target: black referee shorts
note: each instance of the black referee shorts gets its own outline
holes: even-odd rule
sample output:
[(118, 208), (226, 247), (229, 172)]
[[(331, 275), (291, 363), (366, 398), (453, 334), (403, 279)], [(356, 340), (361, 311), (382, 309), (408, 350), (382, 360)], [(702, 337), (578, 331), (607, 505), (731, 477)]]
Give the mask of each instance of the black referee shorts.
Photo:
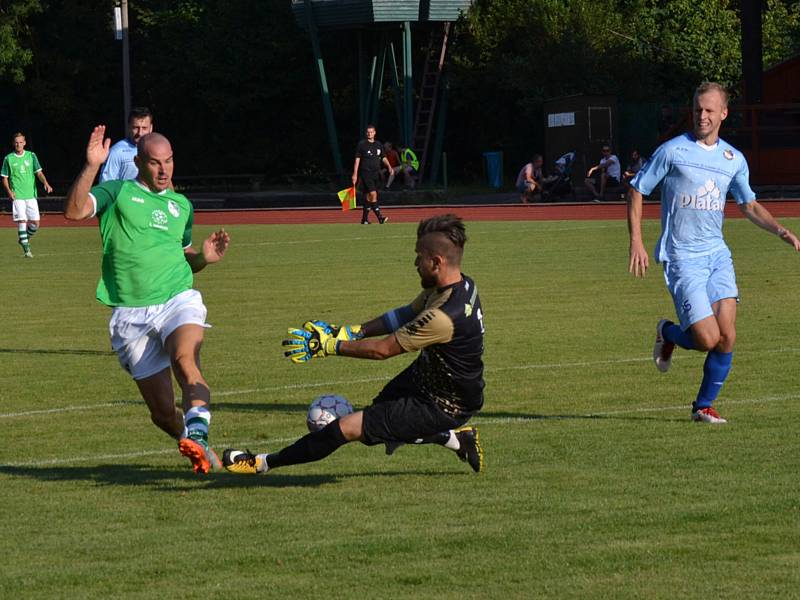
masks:
[(368, 446), (391, 442), (413, 443), (417, 439), (460, 427), (468, 421), (470, 416), (451, 417), (431, 401), (420, 399), (412, 395), (405, 395), (398, 397), (390, 397), (382, 393), (363, 412), (363, 443)]
[(358, 178), (359, 189), (364, 192), (370, 192), (377, 191), (380, 186), (380, 171), (359, 171)]

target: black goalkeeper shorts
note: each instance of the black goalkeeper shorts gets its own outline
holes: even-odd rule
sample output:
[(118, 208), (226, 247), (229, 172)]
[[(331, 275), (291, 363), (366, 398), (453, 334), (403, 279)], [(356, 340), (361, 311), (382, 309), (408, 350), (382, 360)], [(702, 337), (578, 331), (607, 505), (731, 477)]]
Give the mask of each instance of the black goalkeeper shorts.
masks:
[(448, 415), (432, 402), (420, 399), (410, 395), (398, 397), (389, 397), (380, 394), (363, 412), (363, 443), (368, 446), (391, 442), (413, 443), (417, 439), (461, 427), (469, 420), (470, 415), (455, 417)]

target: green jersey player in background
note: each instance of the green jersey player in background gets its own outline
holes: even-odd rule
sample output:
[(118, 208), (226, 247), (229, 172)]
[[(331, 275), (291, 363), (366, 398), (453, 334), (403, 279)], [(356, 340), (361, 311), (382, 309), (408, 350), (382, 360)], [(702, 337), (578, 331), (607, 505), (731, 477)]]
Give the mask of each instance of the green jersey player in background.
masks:
[(26, 139), (23, 133), (14, 133), (13, 140), (14, 151), (5, 157), (0, 172), (5, 190), (12, 203), (12, 211), (13, 219), (18, 227), (18, 242), (21, 246), (26, 258), (33, 258), (29, 243), (31, 238), (38, 230), (40, 221), (35, 180), (38, 178), (48, 195), (53, 191), (44, 174), (36, 154), (25, 150)]
[[(164, 135), (153, 133), (140, 137), (136, 159), (138, 179), (110, 181), (91, 188), (100, 167), (108, 157), (110, 140), (104, 138), (105, 126), (94, 127), (87, 146), (85, 165), (70, 189), (65, 202), (65, 218), (76, 221), (98, 216), (103, 249), (102, 275), (97, 288), (97, 300), (112, 308), (109, 330), (112, 346), (122, 365), (133, 377), (150, 411), (153, 423), (176, 439), (181, 453), (190, 459), (196, 472), (205, 473), (221, 464), (208, 442), (210, 390), (199, 368), (199, 354), (206, 325), (206, 310), (199, 292), (192, 289), (193, 273), (221, 260), (229, 244), (229, 235), (222, 228), (203, 241), (201, 253), (192, 248), (193, 207), (186, 198), (170, 189), (174, 165), (171, 145)], [(183, 414), (176, 408), (171, 373), (175, 375), (182, 392)]]

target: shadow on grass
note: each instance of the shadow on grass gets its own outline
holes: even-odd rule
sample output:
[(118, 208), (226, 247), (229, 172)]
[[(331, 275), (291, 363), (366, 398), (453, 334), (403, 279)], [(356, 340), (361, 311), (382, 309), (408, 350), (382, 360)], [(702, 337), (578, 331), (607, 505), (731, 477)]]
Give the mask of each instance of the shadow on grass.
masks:
[(539, 414), (504, 412), (481, 412), (474, 417), (472, 422), (479, 426), (481, 419), (530, 421), (587, 420), (614, 420), (640, 422), (645, 421), (670, 422), (690, 422), (688, 416), (685, 418), (669, 417), (653, 414), (645, 414), (641, 413), (633, 414), (601, 414)]
[(217, 472), (206, 475), (198, 475), (189, 470), (173, 470), (142, 465), (102, 465), (87, 467), (35, 467), (0, 465), (0, 473), (16, 477), (27, 477), (43, 482), (86, 481), (101, 485), (126, 486), (150, 486), (156, 491), (171, 491), (204, 490), (226, 488), (272, 487), (314, 487), (338, 482), (339, 477), (332, 475), (302, 475), (277, 473), (266, 476), (237, 475), (225, 472)]
[(73, 349), (44, 349), (0, 348), (0, 354), (6, 353), (9, 354), (37, 354), (80, 355), (107, 356), (113, 356), (116, 354), (112, 351), (91, 350)]

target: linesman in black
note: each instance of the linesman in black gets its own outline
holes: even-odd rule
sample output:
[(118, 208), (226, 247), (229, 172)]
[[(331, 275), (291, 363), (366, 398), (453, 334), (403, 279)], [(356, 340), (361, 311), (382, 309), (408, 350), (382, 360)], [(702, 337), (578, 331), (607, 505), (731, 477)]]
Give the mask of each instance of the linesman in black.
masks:
[(385, 223), (389, 218), (382, 215), (378, 201), (378, 189), (380, 185), (380, 178), (381, 164), (384, 163), (391, 172), (391, 166), (385, 155), (383, 144), (375, 139), (377, 129), (370, 123), (365, 130), (366, 139), (361, 140), (357, 145), (352, 176), (352, 184), (357, 186), (364, 196), (361, 224), (369, 224), (369, 209), (373, 210), (380, 224)]
[(275, 453), (254, 454), (249, 451), (226, 449), (222, 458), (226, 470), (238, 473), (264, 473), (273, 468), (321, 460), (348, 442), (359, 441), (367, 446), (384, 444), (389, 455), (400, 445), (434, 443), (452, 450), (476, 472), (483, 470), (483, 452), (476, 427), (465, 425), (483, 406), (483, 314), (475, 282), (459, 270), (467, 235), (460, 217), (448, 213), (422, 221), (418, 225), (415, 264), (423, 290), (410, 304), (390, 311), (361, 325), (337, 327), (321, 321), (307, 321), (301, 329), (289, 329), (290, 339), (283, 341), (286, 356), (297, 364), (332, 355), (381, 360), (409, 352), (419, 352), (417, 359), (389, 382), (367, 408), (332, 422), (319, 431), (304, 436), (291, 445)]

